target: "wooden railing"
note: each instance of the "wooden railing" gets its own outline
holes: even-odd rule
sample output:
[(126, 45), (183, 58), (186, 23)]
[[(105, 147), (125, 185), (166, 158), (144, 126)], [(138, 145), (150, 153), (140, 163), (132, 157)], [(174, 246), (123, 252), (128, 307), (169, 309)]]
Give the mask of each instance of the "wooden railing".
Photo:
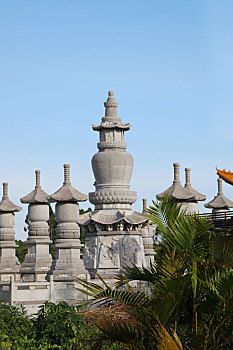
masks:
[(233, 227), (233, 211), (224, 212), (223, 210), (223, 212), (211, 213), (207, 213), (199, 214), (200, 216), (204, 216), (208, 218), (213, 221), (215, 227), (220, 227), (218, 228), (225, 227)]

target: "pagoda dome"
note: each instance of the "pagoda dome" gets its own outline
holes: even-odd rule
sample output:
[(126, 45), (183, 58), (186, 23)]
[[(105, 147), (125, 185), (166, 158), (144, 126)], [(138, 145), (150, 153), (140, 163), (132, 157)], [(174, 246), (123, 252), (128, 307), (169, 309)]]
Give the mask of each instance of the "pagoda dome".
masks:
[(94, 155), (92, 159), (92, 166), (96, 182), (95, 185), (99, 187), (105, 187), (111, 185), (115, 186), (115, 185), (123, 187), (127, 189), (129, 188), (133, 167), (134, 162), (133, 158), (131, 154), (127, 152), (115, 152), (114, 150), (110, 150), (106, 152), (99, 152)]

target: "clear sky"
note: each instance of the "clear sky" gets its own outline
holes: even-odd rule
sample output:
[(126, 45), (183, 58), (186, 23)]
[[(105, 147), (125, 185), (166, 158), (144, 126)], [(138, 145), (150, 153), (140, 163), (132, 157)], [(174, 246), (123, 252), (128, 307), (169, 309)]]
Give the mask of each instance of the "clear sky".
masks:
[[(93, 177), (90, 161), (97, 148), (98, 134), (91, 129), (91, 125), (99, 122), (104, 113), (103, 103), (107, 97), (107, 91), (113, 89), (119, 104), (118, 113), (125, 122), (130, 122), (134, 127), (125, 134), (129, 152), (134, 156), (135, 164), (130, 189), (138, 191), (138, 201), (132, 208), (141, 211), (141, 199), (145, 197), (150, 201), (173, 182), (173, 161), (181, 162), (181, 179), (184, 183), (184, 167), (191, 167), (191, 181), (194, 188), (207, 195), (207, 200), (211, 200), (216, 193), (216, 165), (220, 168), (233, 169), (233, 0), (117, 0), (112, 1), (90, 0), (0, 0), (0, 114), (1, 125), (0, 182), (9, 181), (10, 199), (19, 204), (19, 198), (29, 193), (34, 187), (34, 169), (41, 169), (41, 186), (50, 194), (59, 188), (63, 181), (63, 163), (71, 163), (71, 184), (85, 194), (93, 190)], [(23, 204), (24, 210), (16, 215), (16, 238), (27, 239), (23, 229), (27, 206)], [(233, 200), (233, 187), (224, 183), (223, 188), (225, 194)], [(86, 208), (91, 204), (85, 203), (80, 206)]]

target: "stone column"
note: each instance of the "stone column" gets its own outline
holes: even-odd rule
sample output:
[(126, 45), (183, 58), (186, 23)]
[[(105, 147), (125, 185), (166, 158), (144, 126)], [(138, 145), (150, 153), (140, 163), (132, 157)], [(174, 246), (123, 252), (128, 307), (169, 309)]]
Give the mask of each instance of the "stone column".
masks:
[(77, 223), (79, 218), (79, 208), (78, 201), (85, 201), (88, 197), (78, 191), (71, 186), (70, 177), (70, 164), (64, 164), (64, 182), (62, 187), (52, 195), (48, 197), (50, 202), (57, 202), (55, 211), (57, 224), (56, 230), (55, 253), (55, 261), (53, 261), (52, 272), (54, 281), (74, 281), (76, 276), (84, 278), (89, 274), (85, 269), (83, 261), (80, 256), (80, 250), (83, 246), (80, 241), (80, 229)]
[[(154, 230), (153, 225), (149, 224), (145, 226), (141, 225), (139, 226), (142, 228), (138, 228), (141, 230), (145, 256), (146, 264), (146, 266), (150, 267), (150, 263), (154, 261), (154, 256), (155, 254), (153, 246), (154, 242), (153, 243)], [(144, 214), (146, 218), (147, 200), (146, 198), (142, 199), (143, 205), (143, 209), (142, 214)]]
[(49, 203), (47, 199), (48, 194), (41, 189), (40, 182), (40, 170), (36, 170), (36, 185), (34, 190), (29, 194), (21, 199), (21, 203), (28, 203), (28, 217), (30, 224), (29, 223), (28, 248), (28, 252), (22, 265), (20, 270), (23, 281), (44, 281), (51, 266), (52, 262), (52, 258), (49, 252), (49, 246), (52, 242), (49, 237), (49, 227), (48, 223), (49, 219)]
[(17, 246), (15, 242), (15, 233), (13, 228), (15, 223), (15, 216), (14, 212), (18, 212), (22, 210), (22, 208), (16, 205), (9, 200), (8, 195), (8, 183), (4, 182), (3, 185), (3, 195), (2, 200), (0, 203), (0, 281), (10, 281), (10, 277), (14, 277), (14, 280), (20, 280), (19, 268), (19, 264), (18, 260), (16, 256), (16, 248)]

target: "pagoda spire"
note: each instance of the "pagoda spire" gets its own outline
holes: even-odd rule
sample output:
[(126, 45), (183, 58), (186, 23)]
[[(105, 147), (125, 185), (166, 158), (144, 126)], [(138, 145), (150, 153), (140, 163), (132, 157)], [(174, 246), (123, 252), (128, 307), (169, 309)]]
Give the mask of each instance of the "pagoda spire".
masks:
[(114, 93), (111, 89), (108, 93), (108, 97), (106, 102), (104, 102), (105, 110), (105, 120), (108, 119), (112, 119), (116, 117), (118, 118), (120, 117), (117, 117), (117, 111), (118, 103), (115, 99), (114, 97)]

